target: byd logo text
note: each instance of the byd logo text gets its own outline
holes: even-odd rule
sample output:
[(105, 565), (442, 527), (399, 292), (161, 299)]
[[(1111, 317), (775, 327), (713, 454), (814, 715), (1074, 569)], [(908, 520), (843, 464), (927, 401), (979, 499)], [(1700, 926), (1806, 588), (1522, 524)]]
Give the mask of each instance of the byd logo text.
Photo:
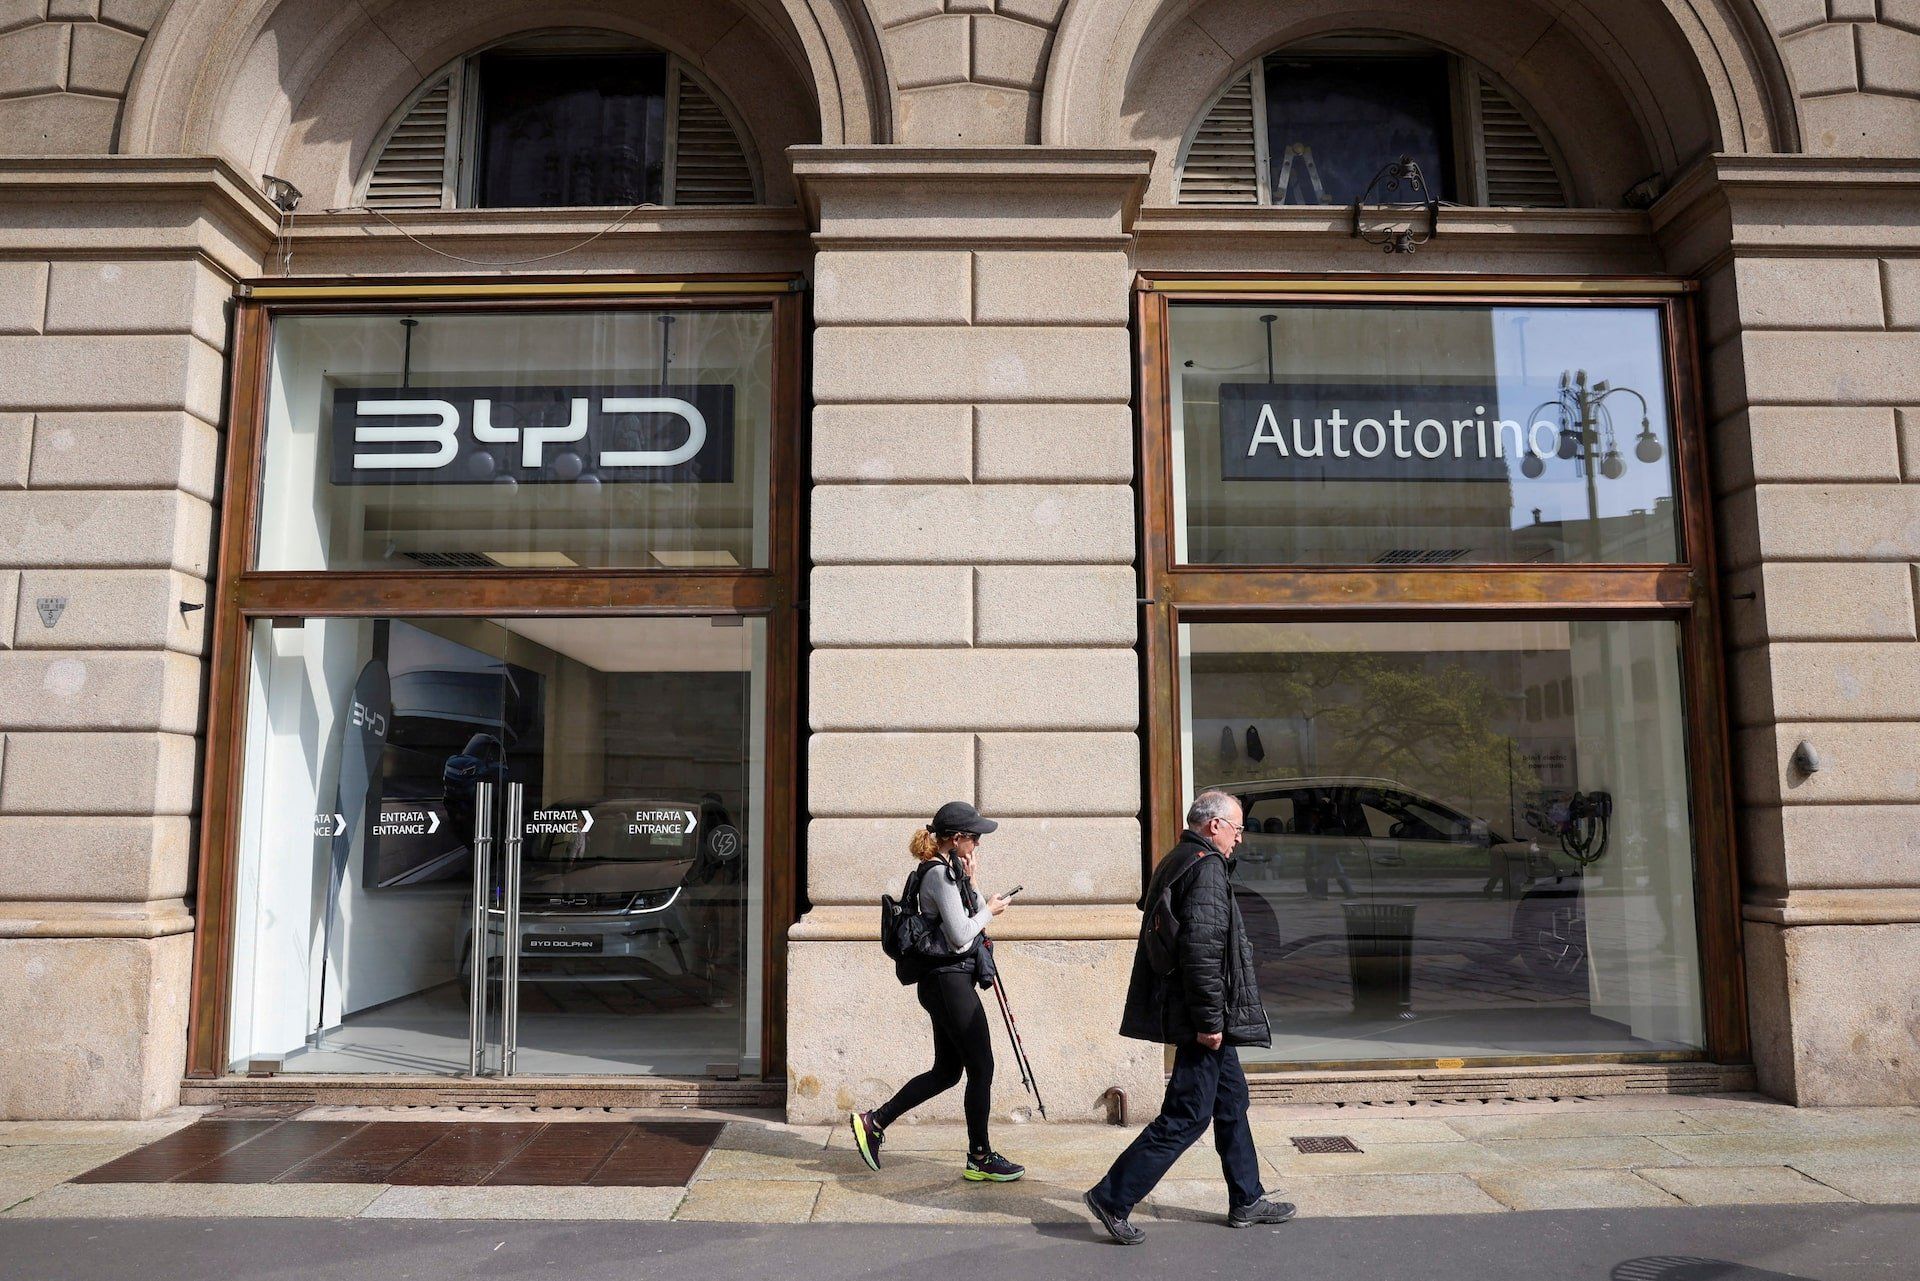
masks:
[[(354, 453), (351, 460), (355, 469), (435, 469), (452, 462), (460, 452), (461, 411), (453, 402), (442, 399), (361, 399), (353, 405), (357, 417), (401, 417), (427, 420), (393, 424), (355, 423), (355, 444), (412, 444), (431, 447), (428, 452)], [(684, 464), (700, 453), (708, 438), (708, 423), (702, 411), (689, 401), (673, 397), (616, 397), (599, 398), (600, 415), (663, 414), (679, 417), (686, 425), (686, 439), (675, 448), (651, 450), (601, 450), (596, 459), (598, 468), (664, 468)], [(473, 401), (472, 437), (483, 444), (520, 444), (520, 466), (536, 469), (543, 465), (546, 446), (581, 441), (588, 434), (590, 397), (572, 397), (567, 422), (502, 428), (493, 423), (493, 400), (482, 398)]]

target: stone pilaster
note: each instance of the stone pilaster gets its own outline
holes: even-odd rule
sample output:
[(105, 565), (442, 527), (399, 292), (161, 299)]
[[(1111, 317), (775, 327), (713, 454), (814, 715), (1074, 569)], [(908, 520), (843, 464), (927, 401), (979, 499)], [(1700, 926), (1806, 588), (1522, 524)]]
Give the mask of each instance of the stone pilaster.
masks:
[[(1920, 1100), (1920, 973), (1911, 962), (1920, 945), (1920, 645), (1915, 592), (1920, 545), (1920, 275), (1912, 265), (1920, 243), (1920, 167), (1912, 162), (1718, 158), (1691, 176), (1654, 214), (1677, 266), (1704, 274), (1703, 357), (1718, 507), (1753, 1050), (1763, 1089), (1808, 1106)], [(1791, 760), (1802, 741), (1818, 753), (1819, 769), (1807, 773)]]
[[(215, 166), (94, 159), (0, 164), (0, 557), (0, 906), (0, 1117), (118, 1117), (148, 1115), (175, 1104), (184, 1061), (192, 922), (188, 906), (204, 710), (203, 664), (232, 279), (259, 263), (235, 247), (250, 235), (264, 248), (267, 213), (236, 175)], [(55, 207), (89, 209), (86, 220), (52, 214)]]
[[(1133, 454), (1127, 217), (1147, 174), (1147, 157), (1131, 152), (948, 150), (797, 150), (795, 167), (818, 227), (815, 295), (808, 873), (809, 914), (792, 930), (789, 1000), (789, 1112), (796, 1120), (823, 1121), (851, 1106), (872, 1106), (929, 1062), (925, 1018), (876, 946), (874, 901), (910, 871), (907, 839), (942, 800), (969, 799), (1003, 823), (985, 847), (985, 888), (1027, 887), (993, 932), (1028, 1050), (1055, 1119), (1090, 1118), (1111, 1085), (1143, 1100), (1160, 1091), (1160, 1052), (1115, 1035), (1135, 935), (1142, 852)], [(1002, 1119), (1030, 1108), (1003, 1040), (993, 1106)], [(957, 1092), (922, 1110), (926, 1116), (958, 1116)]]

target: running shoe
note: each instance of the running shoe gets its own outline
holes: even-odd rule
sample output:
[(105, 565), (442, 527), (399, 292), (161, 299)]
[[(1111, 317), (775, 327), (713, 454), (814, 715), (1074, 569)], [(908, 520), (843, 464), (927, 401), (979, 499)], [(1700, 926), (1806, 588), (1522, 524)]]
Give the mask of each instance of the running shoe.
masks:
[(1025, 1173), (1024, 1167), (1010, 1162), (996, 1152), (990, 1151), (984, 1154), (969, 1154), (963, 1176), (966, 1180), (980, 1182), (1011, 1182), (1020, 1179)]
[(1295, 1204), (1284, 1202), (1276, 1202), (1263, 1198), (1248, 1206), (1231, 1209), (1228, 1218), (1229, 1226), (1238, 1229), (1259, 1225), (1280, 1224), (1288, 1222), (1296, 1216)]
[(863, 1113), (850, 1113), (850, 1125), (856, 1146), (862, 1159), (869, 1169), (876, 1171), (880, 1170), (879, 1152), (884, 1139), (883, 1128), (871, 1120), (871, 1112)]
[(1136, 1246), (1143, 1242), (1146, 1234), (1126, 1218), (1113, 1214), (1096, 1197), (1094, 1191), (1090, 1189), (1083, 1194), (1083, 1202), (1099, 1223), (1116, 1242), (1125, 1246)]

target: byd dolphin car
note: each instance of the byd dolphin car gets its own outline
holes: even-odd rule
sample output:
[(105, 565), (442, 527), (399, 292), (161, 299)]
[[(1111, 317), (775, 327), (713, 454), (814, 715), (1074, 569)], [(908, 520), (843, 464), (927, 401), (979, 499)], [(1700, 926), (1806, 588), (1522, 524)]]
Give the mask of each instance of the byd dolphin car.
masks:
[[(711, 985), (719, 968), (738, 963), (739, 941), (726, 936), (725, 925), (738, 915), (727, 910), (739, 893), (740, 839), (713, 798), (692, 802), (646, 797), (619, 797), (542, 805), (528, 814), (522, 857), (520, 921), (520, 975), (522, 982), (665, 982)], [(504, 916), (503, 859), (496, 853), (489, 911), (489, 956), (500, 956)], [(463, 972), (472, 952), (463, 945)]]

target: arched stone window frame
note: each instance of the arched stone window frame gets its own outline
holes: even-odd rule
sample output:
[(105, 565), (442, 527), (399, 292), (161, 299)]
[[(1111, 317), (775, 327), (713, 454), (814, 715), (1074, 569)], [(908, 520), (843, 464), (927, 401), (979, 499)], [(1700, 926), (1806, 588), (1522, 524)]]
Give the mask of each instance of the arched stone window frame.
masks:
[[(1267, 140), (1264, 66), (1277, 55), (1319, 56), (1375, 53), (1436, 54), (1447, 58), (1456, 187), (1461, 205), (1484, 207), (1568, 208), (1576, 205), (1575, 187), (1560, 146), (1525, 99), (1480, 62), (1441, 45), (1385, 33), (1357, 32), (1272, 48), (1241, 64), (1208, 100), (1183, 134), (1176, 160), (1175, 202), (1182, 205), (1273, 205)], [(1508, 175), (1504, 180), (1489, 168), (1489, 117), (1498, 112), (1511, 137)], [(1548, 175), (1558, 187), (1549, 196), (1540, 186)], [(1540, 198), (1518, 199), (1522, 188), (1534, 188)], [(1205, 148), (1196, 168), (1195, 146)]]
[[(666, 205), (748, 205), (765, 203), (766, 189), (750, 134), (741, 115), (715, 83), (676, 54), (616, 32), (570, 29), (532, 34), (520, 33), (474, 47), (438, 69), (409, 94), (384, 124), (354, 184), (353, 205), (396, 210), (463, 209), (475, 206), (474, 189), (478, 95), (469, 91), (474, 61), (490, 51), (578, 39), (580, 53), (625, 50), (663, 53), (667, 61), (666, 150), (661, 204)], [(743, 178), (748, 199), (705, 198), (687, 182), (680, 161), (683, 109), (697, 102), (704, 113), (717, 113), (730, 132), (731, 154), (719, 158), (741, 171), (721, 186), (738, 193)], [(394, 150), (397, 142), (414, 147), (413, 169), (422, 180), (408, 183), (408, 157)], [(425, 159), (437, 141), (439, 169), (432, 174)]]

